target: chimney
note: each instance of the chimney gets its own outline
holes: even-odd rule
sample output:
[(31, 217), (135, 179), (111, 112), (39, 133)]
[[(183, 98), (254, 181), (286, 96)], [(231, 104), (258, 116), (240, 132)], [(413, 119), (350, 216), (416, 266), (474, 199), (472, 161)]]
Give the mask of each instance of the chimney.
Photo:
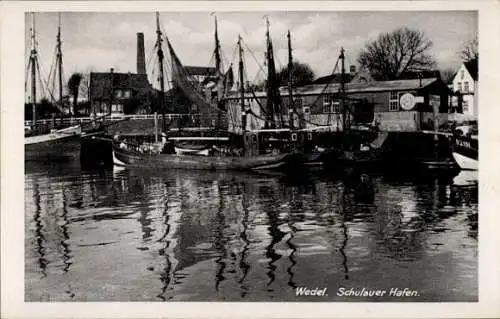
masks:
[(356, 72), (356, 66), (354, 65), (350, 65), (350, 69), (349, 69), (351, 74), (357, 73)]
[(137, 33), (137, 74), (146, 74), (145, 58), (144, 39), (144, 35), (141, 31), (140, 33)]

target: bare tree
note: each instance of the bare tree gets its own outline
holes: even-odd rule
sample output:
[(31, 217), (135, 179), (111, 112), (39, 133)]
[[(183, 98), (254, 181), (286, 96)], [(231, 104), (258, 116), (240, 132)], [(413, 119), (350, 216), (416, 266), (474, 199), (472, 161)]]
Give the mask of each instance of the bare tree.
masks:
[(398, 79), (404, 72), (411, 71), (419, 71), (429, 69), (435, 66), (435, 61), (429, 53), (432, 43), (425, 35), (424, 33), (404, 27), (395, 30), (389, 33), (380, 34), (377, 39), (367, 42), (364, 48), (359, 55), (358, 62), (361, 66), (365, 67), (371, 72), (373, 77), (380, 80), (391, 80)]
[(476, 36), (474, 39), (464, 42), (461, 49), (460, 50), (459, 55), (463, 62), (467, 62), (476, 59), (478, 59), (478, 39)]
[[(295, 61), (294, 61), (292, 65), (292, 81), (294, 85), (302, 85), (311, 83), (314, 79), (315, 75), (313, 71), (309, 65)], [(277, 74), (277, 78), (280, 85), (286, 85), (288, 82), (288, 66), (283, 67)]]
[(79, 95), (80, 85), (82, 78), (82, 74), (80, 73), (73, 73), (70, 77), (68, 81), (68, 88), (70, 93), (73, 97), (73, 104), (72, 113), (75, 114), (77, 103), (77, 99)]
[(88, 100), (90, 97), (89, 98), (90, 92), (89, 93), (90, 85), (90, 72), (84, 72), (86, 73), (81, 73), (82, 76), (79, 89), (79, 96), (84, 99)]
[(446, 68), (448, 69), (445, 69), (440, 72), (441, 76), (441, 79), (447, 84), (449, 84), (453, 82), (453, 79), (456, 73), (456, 70), (450, 68)]

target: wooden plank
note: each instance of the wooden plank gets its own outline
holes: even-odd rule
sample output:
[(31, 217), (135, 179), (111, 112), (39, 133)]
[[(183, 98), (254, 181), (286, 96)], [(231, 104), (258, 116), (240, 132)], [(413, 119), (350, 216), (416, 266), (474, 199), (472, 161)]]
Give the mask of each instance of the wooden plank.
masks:
[(250, 133), (254, 133), (269, 132), (290, 132), (290, 129), (286, 128), (284, 129), (265, 129), (253, 130), (249, 130)]
[(195, 136), (197, 137), (171, 137), (167, 138), (170, 140), (187, 141), (227, 141), (230, 139), (227, 137), (201, 137)]
[(421, 131), (420, 132), (424, 134), (441, 135), (449, 137), (454, 135), (451, 133), (435, 131), (423, 130)]

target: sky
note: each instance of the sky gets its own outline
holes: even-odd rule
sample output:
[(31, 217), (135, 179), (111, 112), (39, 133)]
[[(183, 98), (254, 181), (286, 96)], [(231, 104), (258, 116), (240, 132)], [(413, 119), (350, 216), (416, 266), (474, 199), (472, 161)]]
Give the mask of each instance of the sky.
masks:
[[(461, 63), (458, 53), (463, 43), (477, 36), (477, 11), (373, 11), (369, 12), (355, 11), (336, 12), (332, 11), (278, 11), (274, 12), (216, 12), (219, 36), (226, 67), (231, 62), (237, 67), (236, 45), (238, 34), (243, 37), (248, 81), (258, 81), (264, 74), (258, 70), (264, 65), (266, 15), (270, 23), (270, 33), (274, 46), (277, 69), (287, 64), (287, 29), (292, 33), (293, 60), (308, 64), (318, 77), (331, 74), (342, 46), (346, 51), (346, 67), (356, 63), (357, 56), (367, 41), (375, 39), (381, 32), (388, 32), (404, 26), (424, 32), (433, 44), (430, 52), (436, 60), (438, 69), (457, 68)], [(152, 55), (155, 41), (156, 18), (154, 12), (128, 13), (108, 13), (62, 12), (61, 16), (64, 74), (66, 81), (73, 72), (105, 72), (112, 68), (117, 72), (136, 72), (136, 32), (144, 32), (146, 60)], [(208, 12), (159, 12), (162, 27), (184, 65), (213, 66), (214, 34), (214, 13)], [(42, 73), (48, 76), (54, 57), (58, 20), (58, 14), (53, 12), (35, 13), (36, 28)], [(30, 42), (29, 31), (31, 23), (30, 14), (25, 15), (25, 29), (26, 59), (29, 54)], [(151, 82), (157, 82), (151, 75), (154, 61), (150, 61), (147, 67)]]

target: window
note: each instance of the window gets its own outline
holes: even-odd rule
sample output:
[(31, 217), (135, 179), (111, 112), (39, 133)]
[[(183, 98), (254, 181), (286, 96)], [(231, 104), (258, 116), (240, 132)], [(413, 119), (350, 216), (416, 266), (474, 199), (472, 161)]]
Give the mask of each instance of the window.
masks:
[(469, 92), (469, 82), (464, 82), (464, 92)]
[(331, 113), (338, 113), (336, 114), (340, 113), (340, 102), (333, 102), (331, 108)]
[(332, 96), (330, 95), (324, 95), (323, 98), (323, 105), (330, 105), (332, 101)]
[(303, 113), (306, 114), (310, 114), (310, 107), (306, 107), (308, 106), (304, 107), (303, 108)]
[(121, 98), (122, 96), (122, 91), (121, 90), (117, 90), (115, 94), (116, 98)]
[(463, 90), (462, 86), (462, 82), (458, 82), (458, 91), (462, 92)]
[(331, 113), (332, 96), (330, 95), (324, 95), (323, 98), (323, 113)]
[(460, 79), (464, 79), (464, 70), (461, 70), (460, 75)]
[(111, 112), (114, 113), (122, 113), (123, 111), (123, 105), (121, 104), (112, 104), (111, 107)]
[(464, 100), (463, 99), (462, 106), (463, 112), (468, 112), (469, 110), (469, 108), (468, 101)]
[(300, 109), (301, 107), (302, 109), (303, 103), (303, 98), (301, 97), (299, 97), (295, 99), (295, 104), (296, 108)]
[(389, 111), (399, 111), (399, 97), (398, 92), (394, 91), (392, 91), (390, 92), (389, 101)]
[(131, 94), (130, 90), (127, 90), (123, 92), (123, 97), (126, 98), (130, 98)]

